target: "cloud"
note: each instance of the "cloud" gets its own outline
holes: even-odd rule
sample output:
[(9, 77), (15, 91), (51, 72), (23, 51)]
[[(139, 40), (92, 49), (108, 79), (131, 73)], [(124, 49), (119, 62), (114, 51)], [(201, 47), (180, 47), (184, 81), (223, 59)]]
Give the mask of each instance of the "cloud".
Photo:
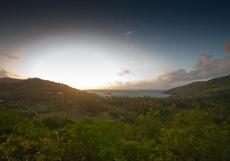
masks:
[(123, 76), (128, 74), (131, 73), (130, 70), (129, 70), (126, 68), (121, 68), (121, 70), (118, 74), (118, 76)]
[(25, 78), (19, 75), (8, 71), (3, 69), (0, 69), (0, 78), (10, 77), (13, 78), (20, 78), (18, 79), (23, 78)]
[(163, 74), (158, 77), (158, 81), (165, 82), (171, 82), (188, 81), (192, 81), (206, 79), (223, 76), (226, 75), (230, 74), (230, 58), (227, 57), (222, 59), (218, 58), (212, 58), (214, 57), (208, 54), (204, 54), (203, 56), (202, 54), (198, 62), (196, 63), (191, 71), (187, 71), (184, 69), (180, 69), (176, 70), (166, 73)]
[[(134, 81), (126, 82), (116, 82), (113, 84), (111, 83), (110, 85), (114, 85), (113, 88), (130, 89), (167, 89), (186, 84), (196, 81), (205, 80), (230, 74), (230, 57), (220, 58), (215, 58), (211, 55), (207, 54), (202, 54), (199, 59), (194, 65), (192, 69), (188, 71), (182, 68), (181, 69), (173, 70), (169, 72), (163, 73), (153, 79), (138, 80)], [(128, 71), (124, 72), (125, 70), (119, 74), (123, 73), (128, 73)]]
[(134, 32), (134, 30), (130, 30), (124, 33), (126, 34), (124, 35), (128, 36), (133, 34)]
[(1, 55), (9, 59), (15, 60), (20, 59), (20, 58), (19, 54), (11, 52), (7, 52), (5, 53), (1, 53)]
[(3, 55), (9, 59), (14, 59), (15, 60), (21, 58), (17, 55), (12, 54)]
[(8, 73), (9, 74), (6, 70), (0, 69), (0, 78), (8, 77)]
[(224, 50), (226, 54), (230, 54), (230, 41), (226, 41), (224, 45)]

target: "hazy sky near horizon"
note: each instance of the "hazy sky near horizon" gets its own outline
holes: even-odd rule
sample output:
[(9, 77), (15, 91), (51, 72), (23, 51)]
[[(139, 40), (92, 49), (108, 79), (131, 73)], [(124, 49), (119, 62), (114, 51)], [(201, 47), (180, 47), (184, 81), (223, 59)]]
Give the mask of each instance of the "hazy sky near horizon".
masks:
[(0, 77), (12, 77), (23, 78), (36, 77), (64, 83), (80, 89), (105, 88), (122, 89), (165, 89), (188, 83), (194, 81), (208, 79), (230, 74), (230, 3), (226, 0), (206, 1), (202, 0), (178, 1), (118, 1), (62, 1), (58, 0), (52, 1), (25, 1), (3, 1), (0, 8)]

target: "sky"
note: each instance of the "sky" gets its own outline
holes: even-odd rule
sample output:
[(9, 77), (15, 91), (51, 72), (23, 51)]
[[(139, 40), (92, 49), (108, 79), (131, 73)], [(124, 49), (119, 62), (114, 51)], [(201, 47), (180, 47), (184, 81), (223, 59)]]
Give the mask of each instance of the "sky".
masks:
[(118, 0), (102, 1), (67, 1), (53, 0), (45, 1), (24, 1), (2, 1), (0, 8), (0, 77), (27, 78), (37, 77), (43, 79), (64, 83), (79, 89), (167, 89), (189, 83), (195, 81), (205, 80), (230, 74), (230, 12), (229, 8), (230, 4), (227, 0), (209, 1), (202, 0), (172, 1), (161, 0), (149, 1), (145, 0), (139, 1), (122, 1)]

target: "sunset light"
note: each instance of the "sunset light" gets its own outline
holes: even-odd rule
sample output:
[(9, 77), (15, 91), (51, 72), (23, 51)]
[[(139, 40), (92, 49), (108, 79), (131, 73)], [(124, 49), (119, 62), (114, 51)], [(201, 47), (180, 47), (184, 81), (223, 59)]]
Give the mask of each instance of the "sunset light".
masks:
[(230, 161), (230, 1), (224, 0), (109, 0), (102, 1), (95, 0), (2, 0), (0, 7), (0, 161)]

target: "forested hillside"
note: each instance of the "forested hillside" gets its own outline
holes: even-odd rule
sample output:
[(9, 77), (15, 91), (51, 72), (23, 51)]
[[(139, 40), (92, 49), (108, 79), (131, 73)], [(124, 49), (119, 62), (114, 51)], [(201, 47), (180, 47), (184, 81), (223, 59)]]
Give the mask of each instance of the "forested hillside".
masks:
[(196, 82), (183, 86), (171, 89), (165, 92), (172, 95), (188, 97), (199, 97), (217, 95), (225, 95), (225, 94), (229, 95), (230, 93), (230, 75), (224, 77), (212, 79), (207, 81), (200, 82)]
[(2, 104), (6, 106), (21, 106), (26, 108), (31, 111), (35, 112), (39, 114), (56, 114), (65, 115), (71, 118), (76, 118), (82, 115), (88, 116), (94, 115), (101, 114), (109, 110), (106, 107), (106, 103), (104, 99), (94, 94), (90, 94), (70, 87), (66, 85), (36, 78), (22, 80), (16, 79), (4, 78), (0, 80), (0, 99), (2, 100)]

